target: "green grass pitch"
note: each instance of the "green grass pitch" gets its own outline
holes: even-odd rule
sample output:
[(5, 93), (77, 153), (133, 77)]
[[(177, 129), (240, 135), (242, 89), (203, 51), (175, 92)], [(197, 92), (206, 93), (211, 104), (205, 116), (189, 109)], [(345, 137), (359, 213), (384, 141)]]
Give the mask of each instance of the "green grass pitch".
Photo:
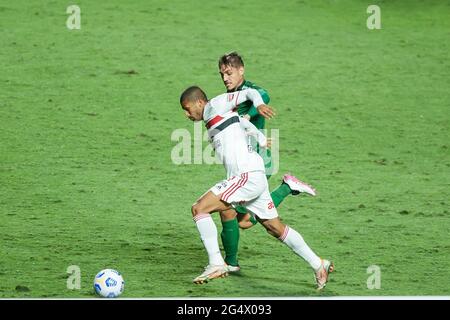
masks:
[[(242, 297), (399, 296), (449, 295), (450, 271), (450, 59), (450, 1), (359, 1), (355, 0), (285, 1), (171, 1), (16, 1), (0, 4), (0, 298), (94, 298), (92, 286), (94, 275), (104, 267), (120, 270), (126, 282), (123, 297)], [(190, 206), (200, 195), (225, 176), (222, 165), (173, 165), (170, 154), (176, 143), (170, 139), (174, 129), (185, 128), (193, 133), (193, 124), (184, 117), (178, 102), (180, 92), (189, 85), (198, 84), (212, 97), (225, 91), (216, 68), (219, 55), (234, 50), (242, 53), (246, 66), (246, 78), (268, 89), (278, 116), (267, 123), (267, 129), (280, 129), (280, 171), (268, 181), (273, 190), (287, 170), (311, 183), (318, 191), (318, 197), (288, 197), (278, 210), (284, 222), (296, 228), (319, 255), (335, 260), (336, 270), (324, 292), (316, 293), (311, 269), (285, 246), (268, 235), (260, 225), (241, 233), (240, 252), (241, 273), (197, 287), (191, 283), (208, 261), (190, 213)], [(66, 7), (76, 3), (81, 9), (81, 30), (68, 30)], [(381, 10), (381, 30), (367, 29), (367, 6), (377, 4)], [(77, 265), (81, 271), (81, 289), (67, 289), (68, 266)], [(379, 266), (382, 278), (379, 289), (368, 289), (368, 267)], [(221, 232), (218, 214), (213, 217)]]

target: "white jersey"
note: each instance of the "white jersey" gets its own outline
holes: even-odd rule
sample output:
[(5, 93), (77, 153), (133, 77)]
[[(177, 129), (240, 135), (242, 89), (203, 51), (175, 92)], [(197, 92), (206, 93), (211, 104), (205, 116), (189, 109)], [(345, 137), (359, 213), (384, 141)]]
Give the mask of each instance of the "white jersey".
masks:
[(235, 92), (222, 94), (210, 100), (204, 108), (203, 119), (208, 130), (208, 134), (217, 156), (224, 165), (227, 173), (227, 177), (237, 176), (243, 173), (255, 171), (265, 171), (264, 162), (260, 155), (254, 150), (248, 147), (248, 142), (245, 128), (252, 124), (248, 121), (241, 125), (241, 119), (235, 110), (239, 104), (250, 99), (256, 107), (264, 103), (258, 91), (252, 88)]

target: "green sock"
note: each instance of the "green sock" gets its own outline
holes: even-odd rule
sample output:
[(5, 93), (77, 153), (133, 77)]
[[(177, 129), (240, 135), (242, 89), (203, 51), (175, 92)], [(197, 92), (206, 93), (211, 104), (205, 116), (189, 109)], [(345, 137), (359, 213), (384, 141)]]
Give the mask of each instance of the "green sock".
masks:
[(236, 206), (235, 209), (236, 212), (240, 214), (244, 214), (247, 213), (247, 209), (245, 207), (241, 206)]
[(287, 184), (286, 183), (282, 183), (279, 187), (272, 192), (271, 191), (271, 196), (274, 203), (275, 207), (278, 207), (281, 203), (287, 196), (291, 194), (291, 190)]
[(258, 222), (255, 217), (254, 215), (250, 215), (250, 222), (254, 225), (256, 225)]
[[(240, 206), (236, 206), (235, 209), (235, 211), (239, 214), (244, 214), (248, 213), (247, 209), (244, 207)], [(254, 225), (258, 223), (258, 222), (252, 213), (251, 215), (250, 213), (250, 222)]]
[(225, 262), (230, 265), (234, 266), (238, 265), (237, 255), (238, 251), (239, 235), (239, 226), (236, 218), (228, 221), (222, 222), (223, 229), (221, 235), (223, 245), (225, 253)]

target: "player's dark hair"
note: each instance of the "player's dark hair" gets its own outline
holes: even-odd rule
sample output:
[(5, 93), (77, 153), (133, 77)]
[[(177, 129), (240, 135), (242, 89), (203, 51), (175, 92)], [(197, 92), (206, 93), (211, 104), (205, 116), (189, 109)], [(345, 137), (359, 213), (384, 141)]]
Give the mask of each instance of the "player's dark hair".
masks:
[(241, 56), (236, 52), (234, 50), (233, 52), (225, 54), (219, 58), (218, 65), (220, 69), (223, 65), (227, 66), (231, 66), (236, 68), (240, 67), (244, 67), (244, 63)]
[(183, 105), (183, 103), (188, 102), (194, 102), (200, 100), (207, 101), (207, 97), (203, 90), (201, 89), (197, 86), (192, 86), (188, 88), (181, 94), (180, 99), (180, 104)]

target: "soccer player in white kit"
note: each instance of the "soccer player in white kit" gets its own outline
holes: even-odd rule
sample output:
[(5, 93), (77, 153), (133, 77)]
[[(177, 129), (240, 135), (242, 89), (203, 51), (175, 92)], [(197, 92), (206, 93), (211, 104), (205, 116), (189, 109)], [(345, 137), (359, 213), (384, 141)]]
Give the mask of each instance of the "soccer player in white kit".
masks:
[(208, 255), (209, 263), (204, 272), (193, 280), (194, 283), (200, 284), (219, 277), (226, 277), (228, 269), (219, 248), (217, 228), (210, 214), (214, 212), (233, 210), (233, 205), (241, 205), (256, 216), (258, 220), (272, 236), (276, 237), (306, 261), (314, 271), (318, 290), (326, 286), (329, 274), (335, 269), (332, 262), (318, 257), (309, 247), (298, 232), (282, 223), (270, 195), (263, 160), (258, 153), (249, 148), (246, 130), (256, 133), (261, 146), (266, 146), (265, 136), (248, 121), (240, 117), (235, 111), (237, 106), (244, 101), (251, 100), (255, 106), (267, 108), (257, 90), (253, 89), (247, 89), (235, 92), (222, 94), (208, 101), (205, 93), (199, 87), (193, 86), (185, 90), (180, 97), (180, 103), (187, 117), (193, 121), (203, 120), (208, 130), (208, 135), (218, 157), (224, 165), (227, 173), (227, 179), (218, 183), (197, 200), (191, 209), (193, 217)]

